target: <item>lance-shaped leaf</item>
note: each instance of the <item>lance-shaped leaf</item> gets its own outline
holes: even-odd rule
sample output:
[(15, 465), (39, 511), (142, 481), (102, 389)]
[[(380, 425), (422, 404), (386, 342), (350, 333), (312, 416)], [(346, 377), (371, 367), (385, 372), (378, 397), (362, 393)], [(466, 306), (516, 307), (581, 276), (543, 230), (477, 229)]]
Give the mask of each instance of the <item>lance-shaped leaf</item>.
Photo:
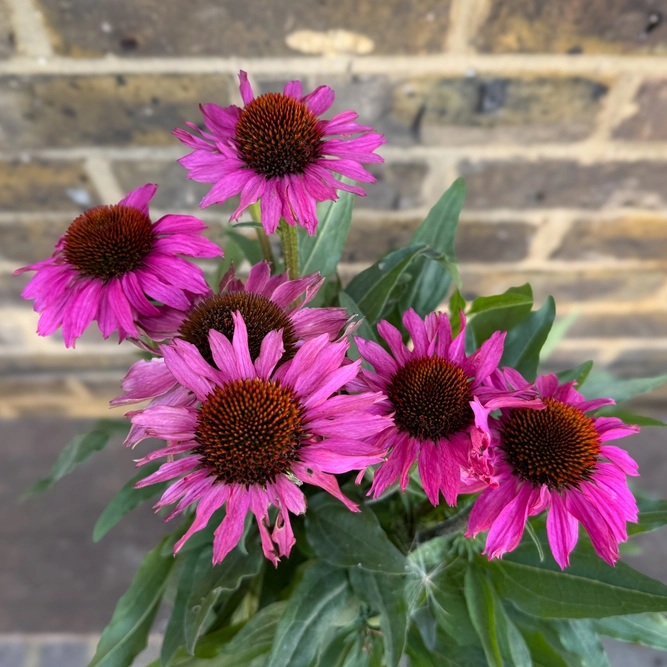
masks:
[(342, 610), (350, 594), (348, 581), (344, 571), (333, 567), (323, 562), (318, 562), (307, 569), (303, 577), (288, 600), (282, 617), (276, 630), (272, 651), (266, 667), (309, 667), (320, 649), (330, 625)]
[[(307, 275), (317, 271), (323, 276), (330, 276), (335, 273), (343, 251), (350, 230), (355, 194), (344, 191), (338, 191), (338, 199), (334, 201), (329, 200), (318, 205), (317, 209), (318, 223), (315, 235), (309, 236), (306, 230), (302, 227), (298, 227), (298, 234), (300, 275)], [(348, 184), (354, 184), (354, 180), (342, 176), (341, 181)]]
[(306, 515), (306, 533), (308, 541), (318, 556), (333, 565), (341, 567), (359, 567), (370, 571), (383, 572), (387, 574), (405, 574), (407, 562), (405, 557), (388, 538), (375, 515), (369, 507), (361, 505), (361, 512), (352, 512), (336, 499), (328, 495), (319, 494), (310, 499), (308, 511)]
[(593, 626), (598, 633), (626, 642), (636, 643), (667, 652), (667, 620), (664, 615), (655, 613), (640, 614), (592, 620)]
[(556, 373), (560, 383), (575, 381), (577, 388), (581, 387), (588, 377), (593, 367), (593, 361), (587, 361), (574, 368)]
[(590, 375), (583, 390), (584, 394), (588, 400), (604, 397), (613, 398), (618, 403), (620, 403), (641, 394), (651, 391), (667, 382), (667, 374), (657, 376), (649, 378), (627, 379), (623, 379), (617, 378), (603, 371), (596, 371)]
[(539, 531), (539, 537), (546, 555), (542, 563), (532, 542), (524, 542), (514, 551), (505, 555), (502, 561), (493, 561), (487, 565), (492, 573), (494, 585), (500, 594), (528, 613), (538, 617), (555, 618), (600, 618), (627, 614), (667, 610), (667, 588), (664, 584), (638, 572), (623, 562), (617, 562), (613, 568), (600, 559), (589, 544), (581, 543), (571, 555), (571, 565), (562, 572), (551, 555), (544, 531)]
[(449, 188), (431, 210), (424, 221), (416, 231), (411, 240), (410, 244), (426, 244), (443, 255), (447, 264), (437, 264), (424, 257), (418, 258), (409, 269), (410, 278), (401, 300), (401, 312), (411, 307), (422, 317), (436, 309), (446, 296), (453, 278), (460, 287), (460, 277), (458, 272), (454, 246), (459, 217), (465, 200), (465, 181), (459, 177)]
[(629, 535), (653, 531), (667, 524), (667, 500), (661, 500), (640, 496), (636, 498), (639, 511), (638, 524), (628, 523), (627, 526)]
[(160, 544), (146, 555), (130, 587), (120, 599), (109, 624), (103, 632), (89, 667), (129, 667), (137, 655), (146, 647), (149, 633), (163, 595), (167, 580), (174, 563), (174, 558), (162, 555), (163, 544), (169, 538), (165, 537)]
[(23, 494), (22, 499), (47, 491), (58, 481), (75, 470), (77, 466), (89, 459), (94, 453), (104, 449), (113, 435), (122, 434), (127, 434), (129, 427), (129, 423), (125, 421), (107, 420), (99, 420), (93, 430), (89, 433), (75, 436), (62, 451), (54, 464), (50, 475), (36, 482)]

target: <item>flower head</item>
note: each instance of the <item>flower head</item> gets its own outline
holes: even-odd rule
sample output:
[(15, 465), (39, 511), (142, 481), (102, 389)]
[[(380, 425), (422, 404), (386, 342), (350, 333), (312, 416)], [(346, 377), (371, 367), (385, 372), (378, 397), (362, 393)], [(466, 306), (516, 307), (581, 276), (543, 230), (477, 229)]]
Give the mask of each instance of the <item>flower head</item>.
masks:
[(363, 387), (385, 393), (388, 398), (375, 408), (392, 415), (393, 427), (377, 436), (376, 442), (392, 449), (388, 458), (376, 471), (372, 488), (375, 497), (381, 495), (387, 486), (399, 480), (403, 491), (407, 486), (409, 469), (416, 459), (424, 490), (432, 504), (438, 505), (440, 490), (450, 505), (455, 504), (459, 491), (472, 492), (489, 484), (489, 471), (484, 452), (490, 438), (482, 426), (487, 412), (509, 405), (522, 405), (525, 398), (530, 398), (530, 391), (516, 392), (497, 390), (487, 384), (488, 377), (496, 370), (503, 351), (504, 333), (497, 332), (469, 357), (465, 353), (465, 318), (461, 314), (461, 331), (454, 339), (449, 319), (446, 314), (432, 313), (423, 320), (411, 309), (403, 315), (403, 322), (415, 345), (411, 352), (404, 344), (400, 332), (386, 321), (380, 322), (378, 331), (388, 344), (391, 354), (374, 342), (357, 339), (360, 355), (375, 368), (374, 372), (362, 369), (359, 378), (350, 385), (350, 389)]
[(175, 308), (187, 308), (195, 296), (210, 293), (201, 269), (177, 256), (206, 257), (222, 256), (222, 250), (200, 234), (207, 227), (198, 219), (190, 216), (166, 215), (154, 224), (150, 221), (148, 205), (157, 190), (157, 185), (148, 184), (131, 192), (116, 205), (95, 207), (76, 218), (58, 242), (52, 256), (46, 260), (18, 269), (14, 275), (29, 271), (37, 271), (22, 293), (23, 298), (35, 300), (34, 309), (41, 314), (37, 331), (42, 336), (52, 335), (61, 325), (66, 346), (70, 348), (95, 319), (105, 339), (117, 330), (120, 340), (139, 335), (136, 324), (140, 316), (154, 316), (160, 312), (149, 298)]
[[(306, 510), (306, 500), (299, 486), (304, 482), (322, 487), (354, 511), (358, 508), (342, 494), (333, 474), (363, 469), (381, 460), (383, 452), (365, 440), (388, 426), (388, 418), (368, 412), (383, 396), (376, 392), (352, 396), (334, 395), (357, 374), (360, 361), (344, 364), (348, 342), (330, 342), (327, 333), (307, 341), (289, 361), (275, 368), (284, 351), (281, 331), (271, 331), (264, 337), (258, 357), (252, 361), (244, 319), (239, 312), (233, 314), (234, 330), (232, 342), (214, 329), (209, 334), (210, 348), (217, 368), (206, 363), (195, 345), (179, 339), (162, 349), (166, 366), (190, 393), (168, 405), (155, 405), (132, 414), (132, 423), (145, 429), (146, 435), (167, 440), (171, 445), (147, 455), (138, 465), (162, 457), (186, 455), (163, 464), (158, 471), (138, 483), (137, 487), (178, 478), (156, 505), (158, 509), (177, 502), (168, 519), (180, 513), (184, 508), (198, 501), (195, 521), (174, 548), (177, 552), (193, 533), (206, 526), (214, 511), (226, 504), (226, 517), (214, 532), (214, 563), (221, 562), (242, 536), (245, 515), (251, 511), (256, 517), (265, 555), (276, 564), (280, 556), (288, 555), (295, 541), (288, 513), (300, 514)], [(270, 535), (268, 511), (270, 503), (279, 510)]]
[[(225, 108), (206, 103), (201, 108), (208, 131), (200, 131), (193, 123), (187, 123), (200, 137), (180, 129), (173, 131), (178, 139), (195, 150), (179, 161), (189, 172), (188, 177), (199, 182), (215, 184), (200, 204), (202, 208), (225, 200), (240, 193), (240, 203), (230, 220), (236, 220), (249, 205), (260, 200), (262, 224), (269, 235), (275, 232), (281, 216), (292, 226), (299, 224), (313, 234), (317, 224), (315, 202), (337, 199), (336, 189), (349, 191), (364, 196), (364, 189), (337, 181), (332, 171), (362, 182), (374, 182), (375, 178), (360, 164), (384, 161), (373, 151), (385, 142), (384, 136), (354, 122), (359, 115), (352, 111), (343, 112), (328, 120), (318, 118), (333, 105), (334, 91), (323, 85), (304, 97), (299, 81), (288, 82), (282, 93), (268, 93), (255, 97), (245, 72), (240, 72), (240, 91), (245, 107), (241, 109), (233, 105)], [(353, 134), (361, 134), (358, 138), (348, 139)], [(349, 137), (340, 140), (333, 136)]]
[[(626, 483), (626, 475), (638, 475), (637, 465), (624, 450), (604, 443), (639, 431), (639, 427), (625, 424), (617, 418), (592, 416), (585, 414), (615, 401), (605, 398), (588, 401), (574, 389), (574, 381), (560, 385), (555, 374), (539, 377), (536, 383), (544, 408), (535, 410), (529, 406), (505, 410), (500, 418), (489, 420), (495, 469), (498, 481), (497, 488), (486, 489), (477, 500), (471, 514), (467, 535), (471, 536), (488, 529), (485, 552), (490, 558), (499, 557), (517, 547), (521, 539), (527, 518), (548, 509), (547, 524), (548, 540), (555, 559), (562, 569), (569, 564), (569, 555), (577, 542), (579, 522), (586, 529), (599, 556), (612, 565), (619, 557), (618, 544), (627, 540), (626, 521), (637, 521), (637, 505)], [(514, 369), (505, 369), (505, 378), (515, 387), (527, 386), (525, 379)]]

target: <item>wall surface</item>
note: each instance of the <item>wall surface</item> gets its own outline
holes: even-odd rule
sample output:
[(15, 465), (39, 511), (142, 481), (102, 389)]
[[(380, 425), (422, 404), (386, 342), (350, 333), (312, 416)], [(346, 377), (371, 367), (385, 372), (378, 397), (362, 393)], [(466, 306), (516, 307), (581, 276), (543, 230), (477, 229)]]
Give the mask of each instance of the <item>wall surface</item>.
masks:
[[(379, 180), (358, 203), (342, 272), (348, 279), (383, 252), (404, 243), (443, 190), (459, 175), (467, 179), (468, 195), (457, 243), (466, 297), (497, 293), (530, 280), (539, 303), (553, 293), (561, 316), (581, 312), (549, 363), (558, 368), (590, 358), (624, 376), (667, 373), (667, 0), (163, 0), (0, 0), (0, 417), (16, 419), (7, 436), (43, 438), (49, 427), (29, 424), (35, 416), (85, 418), (104, 415), (134, 352), (88, 331), (75, 350), (65, 350), (59, 335), (46, 339), (35, 336), (37, 317), (19, 295), (29, 276), (11, 278), (14, 268), (45, 258), (74, 217), (93, 204), (117, 202), (127, 190), (152, 181), (161, 185), (152, 213), (188, 212), (208, 220), (213, 238), (220, 238), (233, 203), (200, 212), (196, 206), (208, 187), (187, 180), (176, 160), (184, 151), (170, 132), (187, 121), (200, 122), (199, 102), (240, 103), (236, 76), (243, 67), (258, 92), (280, 90), (289, 79), (300, 78), (308, 89), (326, 83), (336, 90), (335, 112), (351, 108), (388, 137), (384, 164), (373, 168)], [(113, 580), (108, 605), (135, 569), (136, 535), (128, 539), (127, 574)], [(0, 631), (33, 630), (62, 631), (52, 624), (14, 623), (1, 615)], [(63, 441), (51, 447), (30, 473), (45, 473)], [(16, 550), (12, 581), (35, 585), (29, 574), (19, 574), (21, 554)], [(65, 569), (76, 560), (74, 538), (59, 558)], [(665, 468), (657, 443), (642, 464)], [(71, 630), (98, 631), (99, 623), (87, 617)], [(18, 597), (0, 599), (0, 612), (17, 604)], [(25, 477), (28, 459), (15, 464)], [(28, 447), (24, 457), (40, 456)]]

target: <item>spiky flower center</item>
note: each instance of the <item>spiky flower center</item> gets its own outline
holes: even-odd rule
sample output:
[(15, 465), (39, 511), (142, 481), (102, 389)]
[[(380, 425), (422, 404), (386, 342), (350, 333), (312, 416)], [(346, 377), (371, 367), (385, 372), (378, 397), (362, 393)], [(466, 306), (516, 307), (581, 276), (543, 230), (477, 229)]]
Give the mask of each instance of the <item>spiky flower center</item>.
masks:
[(209, 468), (221, 482), (229, 484), (257, 484), (264, 485), (275, 480), (276, 476), (286, 472), (297, 458), (303, 435), (301, 415), (302, 410), (292, 390), (275, 382), (258, 379), (236, 380), (216, 389), (203, 403), (199, 413), (196, 438), (203, 465)]
[(552, 398), (542, 400), (546, 406), (543, 410), (523, 408), (512, 409), (503, 427), (501, 437), (505, 458), (520, 478), (537, 486), (545, 485), (549, 488), (557, 490), (577, 487), (580, 482), (590, 479), (600, 451), (600, 439), (592, 419), (588, 417), (579, 409)]
[(293, 357), (296, 351), (297, 336), (292, 321), (284, 310), (264, 296), (251, 292), (240, 291), (224, 293), (212, 296), (200, 303), (183, 322), (179, 329), (179, 336), (197, 347), (203, 358), (210, 364), (217, 367), (213, 359), (208, 336), (211, 329), (218, 331), (232, 341), (234, 329), (232, 313), (240, 312), (244, 320), (248, 334), (248, 344), (251, 358), (254, 362), (260, 354), (262, 341), (270, 331), (283, 329), (283, 343), (285, 352), (282, 358), (283, 362)]
[(470, 379), (459, 366), (440, 357), (434, 356), (412, 359), (400, 368), (392, 378), (387, 393), (395, 411), (394, 421), (399, 429), (420, 440), (437, 440), (449, 437), (472, 424), (474, 416), (469, 403), (472, 399), (470, 387)]
[(241, 114), (236, 127), (236, 140), (241, 158), (248, 166), (268, 179), (289, 174), (301, 174), (309, 163), (319, 157), (323, 134), (316, 117), (305, 103), (279, 93), (268, 93), (256, 98), (247, 105)]
[(134, 207), (119, 205), (95, 207), (85, 212), (73, 221), (65, 235), (63, 251), (66, 261), (84, 275), (108, 280), (114, 277), (119, 277), (140, 267), (145, 257), (152, 250), (155, 238), (150, 218)]

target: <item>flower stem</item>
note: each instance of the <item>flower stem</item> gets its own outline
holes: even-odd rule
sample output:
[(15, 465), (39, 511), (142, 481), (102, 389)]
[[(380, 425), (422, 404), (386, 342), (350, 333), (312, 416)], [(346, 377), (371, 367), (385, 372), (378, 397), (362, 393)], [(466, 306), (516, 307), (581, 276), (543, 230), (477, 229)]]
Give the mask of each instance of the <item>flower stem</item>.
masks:
[(282, 243), (285, 265), (288, 271), (289, 278), (293, 280), (299, 277), (298, 239), (296, 226), (291, 226), (282, 218), (278, 228), (278, 233)]
[[(269, 239), (263, 227), (258, 227), (256, 230), (257, 237), (264, 259), (275, 266), (274, 258)], [(251, 216), (254, 222), (261, 222), (260, 204), (257, 202), (250, 205), (249, 208)]]

